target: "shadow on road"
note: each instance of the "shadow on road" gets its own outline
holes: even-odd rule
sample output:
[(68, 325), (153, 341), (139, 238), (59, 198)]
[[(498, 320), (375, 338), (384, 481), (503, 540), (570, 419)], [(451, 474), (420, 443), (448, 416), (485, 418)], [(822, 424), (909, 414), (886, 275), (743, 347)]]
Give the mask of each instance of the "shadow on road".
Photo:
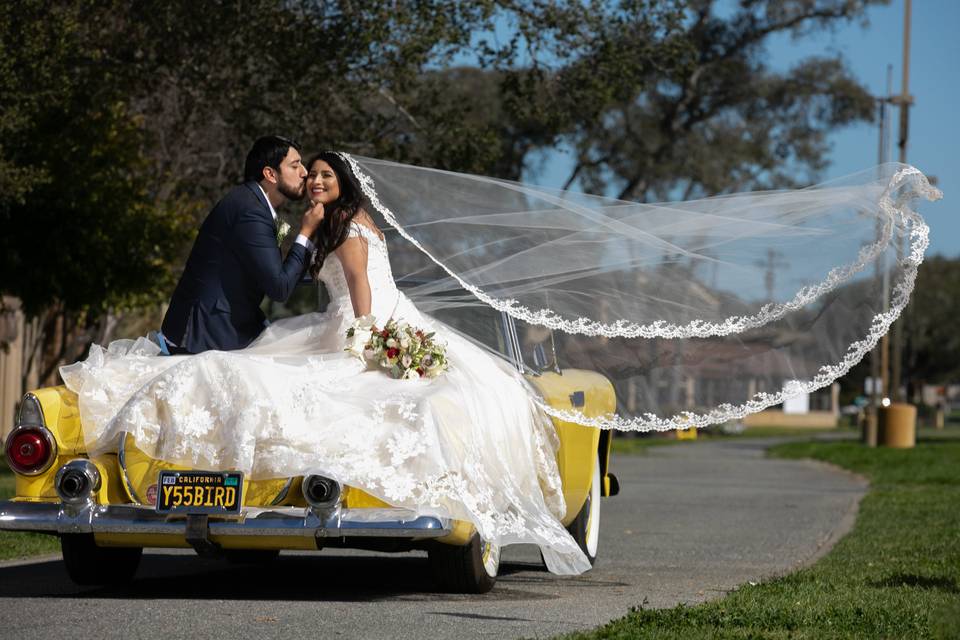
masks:
[(374, 602), (379, 600), (444, 601), (550, 600), (559, 597), (554, 591), (562, 584), (574, 583), (580, 587), (617, 587), (622, 583), (590, 578), (591, 574), (574, 577), (552, 576), (538, 563), (513, 562), (501, 564), (501, 574), (495, 590), (483, 595), (437, 593), (425, 556), (393, 556), (282, 555), (275, 562), (265, 565), (233, 565), (224, 560), (194, 556), (145, 553), (134, 582), (120, 587), (80, 587), (70, 582), (62, 561), (56, 560), (0, 568), (0, 598), (99, 598), (167, 600), (175, 599), (257, 601), (270, 600), (307, 601)]

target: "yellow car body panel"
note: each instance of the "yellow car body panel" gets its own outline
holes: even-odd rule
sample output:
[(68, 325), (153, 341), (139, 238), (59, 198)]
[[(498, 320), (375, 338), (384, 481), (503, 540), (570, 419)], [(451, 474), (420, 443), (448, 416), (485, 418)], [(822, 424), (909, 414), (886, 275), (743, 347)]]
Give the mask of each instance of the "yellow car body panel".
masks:
[(76, 395), (63, 386), (39, 389), (32, 392), (40, 403), (47, 429), (51, 432), (57, 444), (57, 458), (45, 472), (32, 476), (16, 475), (15, 489), (18, 499), (25, 501), (55, 501), (59, 500), (54, 487), (54, 481), (57, 470), (64, 464), (73, 459), (83, 455), (85, 448)]
[[(590, 490), (594, 465), (597, 460), (600, 432), (598, 428), (584, 426), (552, 418), (560, 441), (558, 453), (558, 466), (563, 485), (567, 511), (562, 521), (565, 527), (575, 518), (585, 502)], [(593, 417), (613, 413), (615, 409), (615, 394), (612, 384), (603, 376), (595, 372), (575, 369), (564, 369), (562, 373), (548, 372), (528, 378), (552, 408), (573, 410), (575, 394), (582, 393), (583, 406), (577, 408), (589, 417)], [(608, 452), (601, 452), (605, 457)]]
[(356, 487), (346, 487), (344, 491), (344, 506), (348, 508), (386, 508), (392, 505)]
[[(160, 470), (187, 470), (191, 468), (155, 459), (138, 448), (131, 436), (126, 435), (122, 444), (123, 457), (121, 473), (124, 477), (123, 483), (129, 501), (142, 504), (155, 504), (155, 499), (149, 499), (151, 487), (155, 492)], [(244, 505), (261, 507), (282, 505), (290, 495), (294, 479), (285, 478), (251, 481), (244, 476), (242, 493)]]

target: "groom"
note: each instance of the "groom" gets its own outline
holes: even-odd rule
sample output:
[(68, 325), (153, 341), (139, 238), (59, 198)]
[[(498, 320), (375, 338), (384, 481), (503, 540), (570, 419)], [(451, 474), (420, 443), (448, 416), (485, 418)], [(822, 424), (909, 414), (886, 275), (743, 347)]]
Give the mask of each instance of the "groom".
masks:
[(323, 204), (312, 205), (303, 216), (299, 233), (285, 260), (281, 258), (276, 208), (288, 200), (299, 200), (304, 196), (307, 171), (302, 164), (299, 146), (293, 141), (277, 136), (267, 136), (256, 140), (246, 159), (243, 184), (234, 188), (214, 207), (202, 225), (162, 323), (162, 334), (171, 354), (194, 354), (209, 350), (234, 350), (246, 347), (261, 333), (265, 325), (265, 317), (259, 307), (265, 295), (279, 302), (287, 301), (309, 264), (313, 248), (309, 239), (323, 220)]

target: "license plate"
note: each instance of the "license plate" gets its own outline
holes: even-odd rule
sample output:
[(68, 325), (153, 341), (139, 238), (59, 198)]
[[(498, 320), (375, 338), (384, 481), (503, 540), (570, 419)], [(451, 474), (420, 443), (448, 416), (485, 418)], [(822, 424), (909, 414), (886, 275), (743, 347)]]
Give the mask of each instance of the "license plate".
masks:
[(158, 512), (174, 513), (178, 512), (215, 514), (220, 513), (239, 513), (242, 502), (243, 474), (239, 472), (175, 471), (164, 470), (159, 475), (156, 508)]

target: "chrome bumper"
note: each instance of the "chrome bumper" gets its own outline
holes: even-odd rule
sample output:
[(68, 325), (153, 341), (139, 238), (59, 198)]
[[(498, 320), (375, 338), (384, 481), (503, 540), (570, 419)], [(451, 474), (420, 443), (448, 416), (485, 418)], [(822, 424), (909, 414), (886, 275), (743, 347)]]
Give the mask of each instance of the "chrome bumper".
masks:
[[(293, 507), (249, 508), (237, 515), (222, 519), (209, 518), (209, 536), (295, 536), (320, 538), (363, 537), (409, 538), (416, 539), (441, 537), (451, 533), (453, 524), (450, 519), (433, 516), (419, 516), (410, 510), (393, 508), (338, 509), (320, 514), (308, 508)], [(186, 536), (187, 518), (158, 513), (151, 507), (135, 505), (107, 506), (92, 504), (75, 508), (59, 503), (44, 503), (1, 501), (0, 506), (0, 530), (66, 533), (153, 534)]]

